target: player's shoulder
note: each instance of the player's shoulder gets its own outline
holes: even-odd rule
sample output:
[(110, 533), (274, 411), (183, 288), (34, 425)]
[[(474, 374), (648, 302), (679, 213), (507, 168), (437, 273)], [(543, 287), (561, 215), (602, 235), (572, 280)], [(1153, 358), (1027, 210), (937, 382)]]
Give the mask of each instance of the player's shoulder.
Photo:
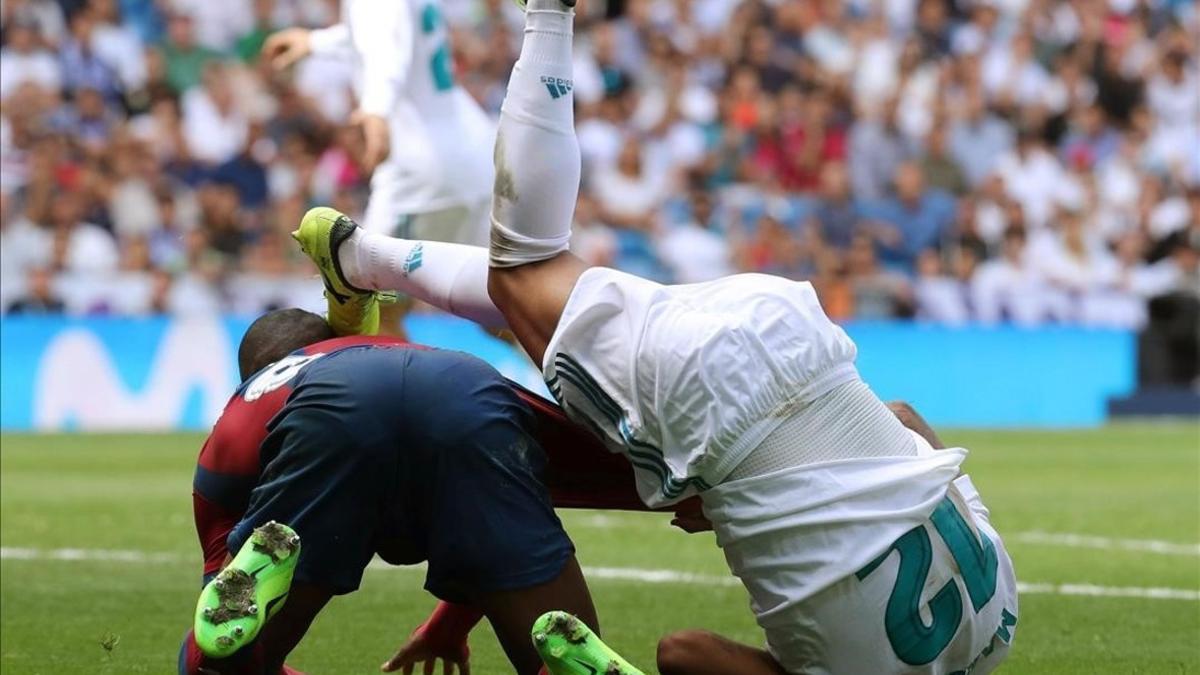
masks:
[(389, 336), (344, 336), (315, 343), (298, 351), (303, 355), (330, 354), (349, 348), (369, 346), (392, 349), (429, 349), (421, 345), (417, 345), (397, 337)]

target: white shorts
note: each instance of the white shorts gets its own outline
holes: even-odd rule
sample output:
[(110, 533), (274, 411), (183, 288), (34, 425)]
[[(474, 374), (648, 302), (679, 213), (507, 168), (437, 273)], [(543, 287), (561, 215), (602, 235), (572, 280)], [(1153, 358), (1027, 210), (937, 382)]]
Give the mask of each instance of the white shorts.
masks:
[(854, 344), (822, 311), (811, 284), (760, 274), (737, 275), (706, 283), (666, 286), (608, 268), (591, 268), (581, 276), (571, 294), (544, 356), (543, 373), (550, 389), (571, 417), (593, 428), (612, 451), (625, 454), (634, 466), (639, 494), (649, 506), (663, 506), (716, 485), (796, 407), (857, 376)]
[(1011, 561), (970, 478), (957, 473), (967, 451), (955, 449), (934, 452), (922, 443), (925, 453), (911, 458), (876, 458), (825, 462), (723, 484), (701, 495), (731, 569), (746, 585), (757, 620), (766, 633), (768, 649), (789, 673), (985, 673), (995, 668), (1008, 652), (1018, 616), (1016, 581)]

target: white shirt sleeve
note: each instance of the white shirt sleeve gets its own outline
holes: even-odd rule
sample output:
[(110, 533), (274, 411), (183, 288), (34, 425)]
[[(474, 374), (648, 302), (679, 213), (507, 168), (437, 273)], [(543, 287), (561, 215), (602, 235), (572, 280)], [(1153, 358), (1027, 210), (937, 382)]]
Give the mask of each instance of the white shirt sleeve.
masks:
[(354, 47), (362, 63), (362, 85), (360, 109), (367, 114), (388, 116), (397, 102), (401, 88), (405, 83), (413, 58), (414, 35), (408, 3), (395, 0), (383, 3), (376, 0), (348, 0), (347, 18)]
[(323, 29), (314, 29), (309, 34), (309, 45), (313, 55), (350, 55), (353, 48), (350, 32), (350, 27), (344, 23), (338, 23)]

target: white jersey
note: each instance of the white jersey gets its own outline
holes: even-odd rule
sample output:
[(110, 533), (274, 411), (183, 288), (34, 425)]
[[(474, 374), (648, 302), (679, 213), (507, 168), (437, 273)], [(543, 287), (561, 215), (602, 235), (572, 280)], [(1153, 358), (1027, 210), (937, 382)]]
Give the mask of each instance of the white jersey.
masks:
[(548, 386), (571, 418), (589, 425), (613, 451), (626, 455), (635, 469), (638, 491), (647, 505), (662, 506), (698, 492), (732, 572), (742, 580), (772, 654), (788, 673), (918, 673), (989, 672), (1007, 653), (1017, 618), (1016, 582), (1008, 555), (968, 477), (959, 475), (965, 449), (935, 451), (902, 424), (859, 379), (853, 364), (857, 349), (847, 335), (824, 315), (811, 284), (763, 275), (738, 275), (703, 284), (664, 286), (610, 269), (592, 268), (579, 277), (542, 363)]
[(663, 506), (718, 484), (797, 407), (856, 377), (854, 343), (823, 313), (811, 284), (760, 274), (738, 275), (706, 283), (666, 286), (607, 268), (592, 268), (579, 278), (547, 349), (542, 367), (549, 387), (569, 415), (591, 425), (613, 451), (627, 455), (635, 469), (640, 496), (650, 506)]
[(438, 0), (342, 0), (341, 23), (311, 33), (310, 42), (314, 53), (340, 53), (356, 60), (360, 110), (390, 119), (391, 143), (389, 156), (373, 177), (372, 192), (386, 187), (389, 212), (399, 215), (421, 214), (480, 202), (490, 196), (492, 179), (491, 148), (494, 144), (495, 124), (455, 81), (447, 27)]

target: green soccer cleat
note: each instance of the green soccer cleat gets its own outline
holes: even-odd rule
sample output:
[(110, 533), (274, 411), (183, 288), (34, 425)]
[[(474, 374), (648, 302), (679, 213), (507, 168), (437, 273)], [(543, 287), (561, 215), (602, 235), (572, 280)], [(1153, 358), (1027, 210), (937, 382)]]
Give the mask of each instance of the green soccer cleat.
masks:
[(290, 527), (271, 521), (255, 530), (232, 561), (203, 590), (197, 604), (194, 620), (194, 636), (197, 645), (204, 654), (214, 658), (228, 657), (255, 639), (262, 627), (283, 605), (289, 592), (300, 551), (300, 538)]
[(551, 675), (644, 675), (641, 671), (631, 665), (599, 639), (592, 630), (576, 617), (560, 610), (544, 613), (535, 623), (531, 632), (534, 644)]
[(325, 288), (325, 296), (328, 302), (327, 321), (337, 335), (372, 335), (378, 333), (380, 322), (380, 294), (374, 291), (360, 289), (350, 284), (343, 274), (338, 258), (338, 249), (352, 234), (359, 227), (351, 218), (331, 207), (316, 207), (308, 211), (302, 219), (299, 227), (291, 236), (300, 244), (301, 250), (318, 266)]

